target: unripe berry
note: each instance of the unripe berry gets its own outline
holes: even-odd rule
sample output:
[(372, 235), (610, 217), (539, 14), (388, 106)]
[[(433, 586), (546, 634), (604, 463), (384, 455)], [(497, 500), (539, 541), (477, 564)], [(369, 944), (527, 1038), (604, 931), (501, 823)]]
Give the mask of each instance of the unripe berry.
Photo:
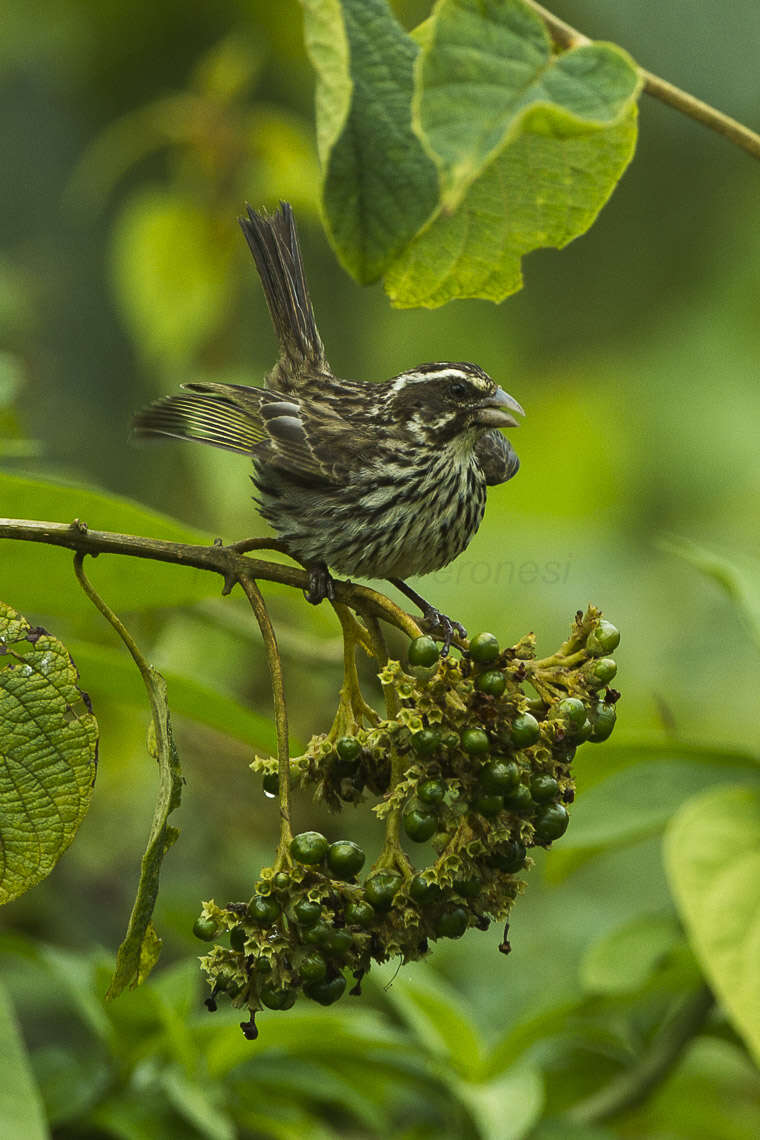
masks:
[(531, 713), (525, 713), (516, 717), (511, 726), (511, 738), (515, 747), (519, 749), (530, 747), (538, 740), (540, 733), (539, 723)]
[(413, 640), (409, 646), (408, 655), (409, 664), (413, 666), (428, 668), (434, 666), (439, 659), (440, 653), (439, 649), (435, 641), (428, 636), (423, 635)]
[(479, 664), (487, 664), (496, 660), (499, 655), (499, 644), (495, 636), (490, 633), (484, 632), (478, 634), (471, 639), (469, 645), (469, 653), (472, 660)]

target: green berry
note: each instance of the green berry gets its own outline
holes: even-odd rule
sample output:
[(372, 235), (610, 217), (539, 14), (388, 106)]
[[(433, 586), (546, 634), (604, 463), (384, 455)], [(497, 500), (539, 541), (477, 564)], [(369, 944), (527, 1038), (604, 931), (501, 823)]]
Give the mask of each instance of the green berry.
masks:
[(278, 902), (270, 896), (259, 895), (255, 895), (248, 904), (248, 913), (252, 921), (261, 926), (266, 927), (270, 926), (279, 916), (281, 912), (281, 908)]
[(498, 697), (502, 695), (506, 687), (506, 678), (503, 672), (495, 669), (491, 669), (480, 674), (475, 681), (475, 688), (479, 691), (487, 695)]
[(376, 912), (383, 912), (389, 910), (394, 898), (402, 883), (402, 876), (396, 872), (388, 871), (379, 871), (365, 881), (365, 896)]
[(337, 877), (343, 879), (350, 879), (360, 871), (365, 861), (365, 853), (357, 844), (349, 840), (338, 840), (328, 846), (326, 860), (330, 871)]
[(443, 780), (435, 779), (431, 779), (422, 782), (417, 789), (418, 798), (424, 803), (430, 805), (438, 805), (443, 801), (446, 791), (446, 784)]
[(345, 909), (345, 920), (348, 925), (357, 925), (365, 928), (370, 926), (373, 922), (375, 918), (375, 911), (369, 904), (361, 900), (358, 900), (348, 903)]
[(410, 897), (416, 902), (420, 904), (427, 904), (435, 901), (441, 897), (442, 892), (439, 885), (426, 877), (423, 871), (414, 875), (409, 882), (407, 890)]
[(524, 845), (518, 840), (513, 839), (499, 845), (499, 847), (490, 853), (487, 859), (488, 865), (504, 873), (511, 874), (523, 868), (527, 852)]
[(599, 703), (590, 713), (591, 729), (589, 739), (594, 742), (600, 742), (605, 740), (611, 735), (616, 723), (616, 710), (613, 704)]
[(235, 951), (239, 953), (243, 953), (247, 937), (247, 932), (243, 926), (236, 926), (230, 930), (229, 935), (230, 946)]
[(480, 879), (475, 877), (463, 880), (461, 879), (454, 880), (454, 889), (461, 897), (469, 899), (476, 898), (481, 893), (482, 887), (482, 883)]
[(321, 917), (322, 909), (320, 903), (305, 899), (300, 899), (294, 906), (293, 911), (297, 922), (301, 925), (306, 927), (313, 926)]
[(253, 964), (255, 969), (258, 973), (265, 974), (270, 973), (272, 968), (270, 958), (260, 957), (255, 959)]
[(614, 678), (617, 672), (617, 665), (614, 659), (609, 657), (603, 657), (589, 663), (584, 670), (595, 688), (600, 688), (609, 684)]
[(475, 755), (483, 755), (489, 752), (489, 741), (487, 735), (482, 729), (472, 728), (467, 728), (462, 731), (460, 738), (461, 747), (466, 754)]
[(556, 779), (550, 775), (545, 773), (537, 773), (531, 778), (530, 789), (532, 797), (537, 803), (542, 803), (553, 800), (559, 795), (559, 785)]
[(324, 944), (327, 949), (340, 957), (344, 957), (353, 946), (353, 937), (350, 932), (342, 928), (338, 929), (332, 928)]
[(346, 987), (346, 981), (342, 973), (328, 981), (310, 983), (304, 987), (304, 991), (308, 997), (325, 1006), (333, 1004), (343, 995)]
[(584, 703), (577, 698), (568, 697), (560, 701), (556, 707), (556, 715), (567, 721), (570, 726), (577, 729), (582, 727), (586, 719), (586, 709)]
[(264, 983), (261, 988), (260, 997), (263, 1004), (268, 1008), (275, 1010), (286, 1010), (292, 1007), (296, 1001), (297, 993), (295, 990), (289, 987), (281, 988), (269, 983)]
[(548, 844), (563, 835), (567, 828), (569, 821), (569, 815), (564, 805), (556, 803), (546, 805), (539, 809), (534, 820), (535, 834), (535, 842), (540, 845)]
[(620, 634), (618, 629), (611, 623), (605, 620), (600, 620), (595, 627), (589, 634), (586, 641), (586, 650), (594, 657), (605, 657), (616, 649), (620, 641)]
[(215, 937), (219, 929), (217, 921), (214, 918), (199, 916), (195, 921), (193, 925), (193, 933), (195, 937), (203, 941), (212, 941)]
[(507, 794), (516, 788), (520, 780), (520, 770), (516, 763), (499, 756), (495, 756), (481, 768), (478, 779), (480, 785), (486, 793)]
[(425, 842), (435, 834), (438, 826), (438, 818), (434, 812), (421, 808), (411, 808), (403, 816), (404, 827), (407, 834), (414, 842)]
[(413, 640), (409, 647), (408, 654), (408, 658), (410, 665), (428, 668), (434, 666), (439, 659), (440, 654), (439, 649), (436, 643), (432, 638), (423, 635)]
[(504, 806), (504, 801), (501, 795), (491, 793), (477, 796), (472, 804), (473, 809), (480, 814), (488, 818), (497, 816)]
[(539, 723), (533, 715), (529, 713), (525, 713), (516, 717), (511, 726), (511, 738), (514, 745), (519, 749), (530, 747), (538, 740), (540, 733)]
[(284, 872), (277, 872), (272, 879), (272, 888), (279, 891), (286, 891), (289, 889), (291, 881), (289, 873)]
[(337, 741), (335, 747), (336, 752), (341, 761), (348, 765), (356, 766), (362, 754), (362, 747), (359, 741), (355, 737), (349, 736), (344, 736)]
[(298, 970), (302, 979), (307, 982), (319, 982), (325, 979), (327, 971), (327, 964), (322, 954), (317, 950), (312, 950), (305, 953), (298, 967)]
[(322, 919), (321, 919), (306, 929), (303, 934), (303, 942), (310, 945), (325, 946), (334, 928)]
[(492, 633), (484, 632), (476, 635), (470, 640), (469, 647), (469, 653), (473, 661), (479, 664), (487, 664), (496, 660), (499, 655), (499, 644), (496, 638)]
[(322, 834), (316, 831), (306, 831), (295, 836), (292, 840), (290, 846), (290, 853), (296, 861), (309, 865), (319, 864), (325, 856), (328, 848), (328, 841)]
[(440, 937), (445, 937), (455, 939), (461, 937), (466, 931), (468, 924), (468, 916), (466, 911), (460, 907), (455, 907), (442, 913), (438, 918), (435, 924), (435, 928), (436, 934)]
[(440, 732), (435, 729), (424, 729), (411, 736), (411, 743), (414, 750), (418, 756), (424, 757), (432, 755), (440, 748), (441, 740)]
[(278, 795), (279, 789), (279, 777), (277, 772), (268, 772), (263, 776), (262, 785), (264, 791), (266, 795), (272, 798)]
[(534, 805), (530, 790), (525, 784), (521, 784), (505, 797), (505, 805), (507, 809), (519, 815), (530, 811)]

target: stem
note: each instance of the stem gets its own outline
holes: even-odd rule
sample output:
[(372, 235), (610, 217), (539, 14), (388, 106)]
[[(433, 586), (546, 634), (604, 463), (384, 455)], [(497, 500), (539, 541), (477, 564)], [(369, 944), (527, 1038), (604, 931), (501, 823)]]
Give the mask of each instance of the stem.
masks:
[(643, 1103), (654, 1089), (665, 1081), (685, 1049), (702, 1028), (714, 1004), (714, 998), (708, 986), (704, 986), (689, 996), (681, 1007), (659, 1031), (648, 1053), (632, 1068), (613, 1080), (603, 1089), (575, 1105), (566, 1115), (574, 1123), (593, 1124), (602, 1122)]
[[(307, 571), (296, 567), (250, 558), (239, 552), (238, 547), (250, 548), (285, 549), (275, 540), (249, 540), (230, 546), (217, 544), (206, 546), (172, 542), (119, 533), (89, 530), (86, 524), (77, 519), (71, 524), (0, 518), (0, 538), (20, 540), (59, 546), (94, 556), (104, 553), (118, 554), (176, 564), (218, 573), (225, 580), (224, 593), (229, 593), (236, 581), (246, 575), (304, 590), (309, 586)], [(421, 631), (414, 619), (388, 598), (376, 591), (350, 582), (334, 580), (335, 599), (364, 614), (372, 614), (394, 626), (412, 639), (420, 636)]]
[(74, 560), (74, 571), (78, 581), (86, 595), (114, 629), (128, 650), (139, 670), (146, 688), (150, 702), (152, 715), (157, 728), (154, 686), (151, 668), (140, 652), (132, 636), (116, 614), (99, 595), (85, 574), (83, 567), (83, 562), (86, 555), (82, 552), (76, 552)]
[[(741, 123), (665, 80), (639, 67), (645, 92), (720, 134), (755, 157), (760, 159), (760, 135)], [(534, 0), (525, 1), (541, 17), (556, 43), (561, 47), (567, 49), (592, 42), (588, 37), (554, 15)]]
[(370, 649), (366, 633), (347, 606), (333, 602), (333, 607), (341, 624), (343, 639), (344, 680), (341, 688), (338, 709), (328, 736), (329, 740), (334, 741), (345, 735), (353, 735), (357, 729), (361, 727), (364, 720), (368, 720), (372, 725), (379, 721), (378, 713), (365, 701), (361, 692), (356, 662), (356, 646), (361, 645), (368, 653)]
[(252, 607), (261, 631), (271, 679), (277, 739), (280, 819), (280, 841), (274, 869), (278, 870), (290, 861), (289, 849), (292, 838), (291, 815), (291, 791), (287, 711), (281, 662), (275, 632), (262, 595), (255, 580), (249, 573), (240, 576), (239, 581)]

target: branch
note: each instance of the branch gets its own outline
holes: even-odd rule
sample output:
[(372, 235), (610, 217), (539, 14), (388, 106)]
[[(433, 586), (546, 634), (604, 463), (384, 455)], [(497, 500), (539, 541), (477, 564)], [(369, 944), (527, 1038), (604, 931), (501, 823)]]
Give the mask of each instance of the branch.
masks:
[[(0, 538), (34, 542), (63, 547), (82, 554), (97, 555), (107, 553), (155, 560), (218, 573), (224, 580), (223, 593), (228, 593), (241, 576), (280, 583), (304, 591), (309, 585), (307, 572), (301, 568), (249, 558), (240, 549), (262, 548), (284, 550), (283, 546), (275, 540), (250, 540), (230, 546), (215, 544), (211, 546), (193, 545), (118, 533), (89, 530), (86, 524), (77, 519), (71, 524), (0, 518)], [(381, 619), (394, 626), (410, 638), (420, 637), (421, 631), (415, 620), (383, 594), (369, 588), (346, 581), (336, 580), (334, 584), (336, 601)]]
[(681, 1007), (659, 1031), (648, 1053), (632, 1068), (611, 1081), (608, 1085), (570, 1109), (566, 1115), (573, 1122), (587, 1125), (599, 1123), (612, 1118), (643, 1103), (654, 1089), (665, 1081), (692, 1040), (700, 1031), (714, 1005), (714, 998), (708, 986), (703, 986), (689, 997)]
[[(665, 80), (639, 67), (645, 92), (722, 135), (755, 157), (760, 159), (760, 135), (749, 128)], [(570, 48), (590, 43), (591, 39), (560, 19), (534, 0), (524, 0), (542, 18), (556, 44), (563, 48)]]

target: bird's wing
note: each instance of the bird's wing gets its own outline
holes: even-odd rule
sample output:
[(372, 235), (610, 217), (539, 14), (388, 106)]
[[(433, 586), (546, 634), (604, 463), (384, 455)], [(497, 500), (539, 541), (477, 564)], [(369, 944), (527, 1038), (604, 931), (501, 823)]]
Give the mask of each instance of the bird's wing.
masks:
[[(133, 432), (139, 438), (167, 436), (194, 441), (229, 450), (272, 464), (299, 476), (331, 482), (342, 477), (342, 466), (337, 457), (336, 447), (341, 437), (349, 434), (349, 425), (340, 420), (333, 409), (321, 408), (291, 397), (264, 389), (208, 382), (188, 384), (181, 394), (164, 397), (145, 408), (133, 418)], [(350, 457), (351, 447), (341, 449), (346, 458)]]

